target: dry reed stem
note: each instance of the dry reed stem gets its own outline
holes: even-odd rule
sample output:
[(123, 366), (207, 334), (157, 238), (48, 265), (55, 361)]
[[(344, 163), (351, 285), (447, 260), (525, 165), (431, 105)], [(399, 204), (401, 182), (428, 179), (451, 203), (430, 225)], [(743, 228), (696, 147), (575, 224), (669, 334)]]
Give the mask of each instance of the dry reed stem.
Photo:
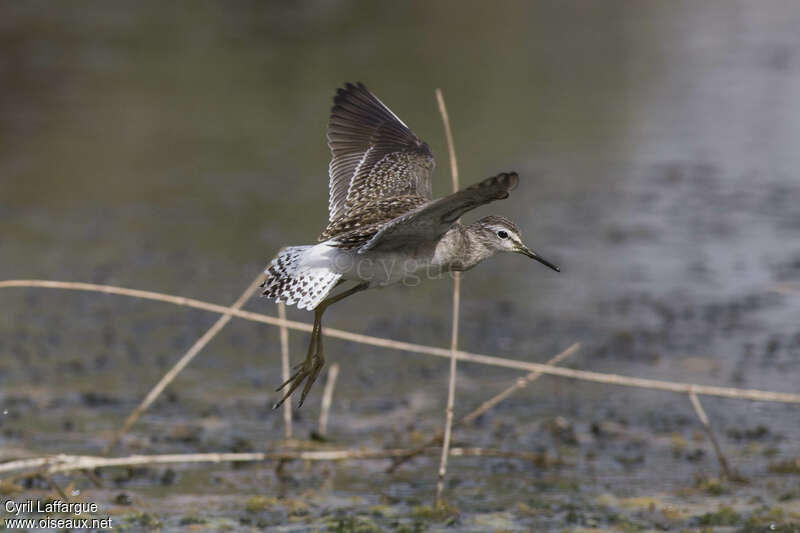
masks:
[(329, 369), (326, 383), (324, 389), (321, 404), (321, 409), (319, 423), (318, 434), (323, 437), (326, 435), (330, 409), (334, 390), (339, 371), (339, 363), (333, 363)]
[[(691, 388), (698, 396), (713, 396), (737, 399), (795, 404), (800, 402), (800, 394), (695, 384), (634, 377), (553, 366), (457, 350), (457, 358), (461, 361), (526, 371), (537, 371), (543, 374), (590, 382), (687, 394)], [(0, 288), (23, 287), (53, 288), (96, 292), (129, 296), (175, 304), (221, 314), (227, 314), (250, 321), (277, 326), (285, 325), (289, 329), (307, 332), (313, 330), (310, 323), (282, 319), (260, 313), (245, 311), (190, 298), (169, 295), (163, 293), (88, 283), (41, 280), (0, 280)], [(367, 345), (433, 356), (450, 358), (453, 354), (449, 349), (375, 337), (332, 328), (323, 327), (323, 333), (330, 337)]]
[[(284, 383), (289, 380), (290, 368), (288, 329), (284, 323), (280, 328), (281, 359), (282, 379)], [(284, 402), (283, 407), (284, 429), (284, 435), (287, 440), (292, 438), (292, 411), (291, 402)], [(277, 304), (278, 310), (278, 315), (281, 320), (286, 320), (286, 311), (285, 304), (281, 302)]]
[[(193, 345), (158, 382), (128, 417), (120, 430), (115, 433), (111, 440), (104, 449), (102, 453), (107, 454), (115, 447), (140, 416), (160, 395), (163, 391), (175, 378), (232, 318), (232, 314), (228, 312), (220, 317)], [(260, 273), (236, 301), (232, 306), (232, 309), (239, 309), (254, 293), (264, 279), (264, 275)]]
[(727, 479), (731, 480), (736, 479), (729, 468), (727, 460), (724, 455), (713, 431), (711, 427), (710, 422), (696, 394), (690, 389), (688, 394), (695, 411), (711, 441), (719, 462), (723, 474)]
[[(482, 403), (475, 409), (455, 422), (454, 421), (453, 428), (470, 424), (481, 415), (515, 392), (525, 387), (536, 380), (543, 374), (535, 371), (519, 378), (512, 385), (496, 395)], [(417, 455), (423, 452), (427, 447), (435, 445), (443, 440), (443, 432), (440, 431), (433, 437), (424, 444), (412, 449), (408, 455), (402, 456), (395, 459), (385, 472), (392, 473), (400, 466)], [(580, 343), (575, 343), (546, 362), (547, 365), (553, 365), (557, 364), (573, 354), (580, 348)]]
[[(470, 424), (482, 414), (502, 401), (513, 393), (525, 387), (542, 376), (542, 372), (535, 371), (517, 379), (515, 383), (500, 393), (486, 401), (473, 411), (460, 420), (464, 424)], [(581, 343), (577, 342), (572, 345), (546, 362), (547, 365), (552, 366), (559, 363), (579, 350)]]
[[(443, 502), (442, 497), (450, 444), (454, 413), (458, 339), (459, 329), (460, 295), (461, 277), (459, 272), (455, 272), (453, 288), (451, 341), (450, 348), (451, 353), (449, 371), (448, 392), (440, 464), (437, 483), (435, 504), (438, 508)], [(445, 132), (448, 149), (452, 181), (453, 192), (457, 192), (459, 188), (459, 178), (457, 161), (449, 118), (441, 89), (437, 88), (435, 92)]]
[[(31, 467), (32, 462), (41, 469), (23, 473), (10, 477), (2, 478), (3, 482), (11, 479), (16, 480), (62, 472), (99, 468), (165, 464), (191, 463), (249, 462), (302, 460), (309, 461), (326, 461), (386, 459), (408, 454), (409, 449), (366, 450), (362, 449), (350, 449), (346, 450), (290, 450), (275, 452), (177, 454), (137, 455), (122, 457), (84, 456), (62, 454), (51, 456), (0, 463), (0, 473), (21, 471)], [(544, 455), (536, 452), (509, 451), (489, 448), (452, 448), (449, 455), (460, 457), (492, 457), (539, 461), (543, 459)], [(438, 447), (425, 450), (426, 455), (438, 455), (440, 451)]]

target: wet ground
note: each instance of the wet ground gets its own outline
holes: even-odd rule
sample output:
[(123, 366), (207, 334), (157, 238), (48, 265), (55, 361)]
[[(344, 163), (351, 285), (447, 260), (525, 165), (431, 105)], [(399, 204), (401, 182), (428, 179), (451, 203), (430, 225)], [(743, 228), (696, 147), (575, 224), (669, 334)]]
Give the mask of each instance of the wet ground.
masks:
[[(501, 213), (518, 221), (532, 247), (564, 267), (560, 276), (520, 257), (498, 257), (464, 276), (460, 344), (465, 350), (539, 362), (579, 340), (584, 347), (564, 364), (576, 368), (677, 381), (795, 392), (800, 374), (800, 296), (774, 292), (774, 283), (800, 283), (800, 197), (797, 90), (800, 77), (800, 11), (791, 3), (702, 3), (610, 2), (580, 9), (557, 4), (507, 4), (504, 8), (407, 5), (389, 23), (377, 9), (326, 3), (308, 9), (240, 4), (236, 10), (207, 2), (194, 9), (86, 3), (83, 10), (21, 2), (1, 7), (3, 103), (0, 107), (0, 279), (33, 278), (95, 282), (160, 291), (226, 304), (233, 302), (279, 247), (312, 240), (325, 220), (325, 117), (333, 89), (345, 79), (362, 79), (431, 145), (438, 156), (436, 193), (448, 190), (447, 163), (432, 88), (445, 89), (465, 183), (514, 167), (523, 180), (510, 199), (480, 211)], [(714, 451), (685, 396), (544, 377), (454, 434), (454, 446), (537, 452), (539, 460), (452, 457), (447, 478), (447, 509), (432, 509), (438, 457), (421, 457), (386, 475), (387, 460), (305, 464), (191, 465), (102, 470), (102, 489), (83, 476), (55, 476), (76, 500), (95, 501), (119, 530), (430, 531), (572, 531), (587, 530), (800, 531), (800, 411), (797, 406), (711, 398), (701, 399), (738, 481), (722, 480)], [(217, 319), (209, 313), (123, 297), (40, 289), (2, 289), (0, 298), (0, 459), (54, 453), (96, 454), (164, 371)], [(278, 331), (271, 327), (234, 319), (189, 366), (124, 439), (116, 454), (275, 450), (281, 446), (282, 416), (271, 409), (280, 375)], [(302, 443), (315, 448), (392, 448), (418, 445), (441, 427), (446, 394), (447, 360), (328, 339), (327, 356), (341, 365), (326, 442)], [(420, 287), (377, 290), (340, 303), (325, 316), (328, 325), (371, 335), (440, 346), (449, 344), (450, 283), (430, 281)], [(513, 383), (519, 373), (466, 363), (459, 366), (456, 417)], [(305, 442), (317, 428), (321, 385), (294, 418), (295, 436)], [(4, 499), (55, 498), (51, 487), (37, 481), (0, 486)], [(304, 353), (307, 335), (291, 333), (292, 358)], [(275, 305), (255, 298), (245, 308), (274, 315)], [(290, 319), (309, 320), (308, 314), (290, 309)]]

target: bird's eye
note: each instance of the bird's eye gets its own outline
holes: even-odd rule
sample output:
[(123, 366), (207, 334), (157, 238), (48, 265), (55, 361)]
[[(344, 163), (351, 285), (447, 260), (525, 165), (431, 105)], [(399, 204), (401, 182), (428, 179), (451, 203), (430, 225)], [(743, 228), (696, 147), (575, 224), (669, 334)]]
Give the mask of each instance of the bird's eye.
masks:
[(509, 236), (507, 232), (503, 230), (501, 230), (497, 232), (497, 236), (501, 239), (507, 239)]

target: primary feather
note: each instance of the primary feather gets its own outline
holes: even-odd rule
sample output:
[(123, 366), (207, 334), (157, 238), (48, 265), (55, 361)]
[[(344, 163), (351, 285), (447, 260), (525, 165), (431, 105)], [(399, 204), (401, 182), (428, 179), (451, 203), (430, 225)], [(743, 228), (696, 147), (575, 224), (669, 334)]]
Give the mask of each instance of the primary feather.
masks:
[(402, 195), (413, 195), (431, 199), (431, 174), (435, 164), (432, 152), (427, 144), (419, 139), (400, 119), (361, 83), (355, 85), (348, 83), (344, 88), (338, 89), (330, 116), (327, 135), (332, 157), (329, 167), (329, 222), (334, 226), (351, 211), (367, 201)]

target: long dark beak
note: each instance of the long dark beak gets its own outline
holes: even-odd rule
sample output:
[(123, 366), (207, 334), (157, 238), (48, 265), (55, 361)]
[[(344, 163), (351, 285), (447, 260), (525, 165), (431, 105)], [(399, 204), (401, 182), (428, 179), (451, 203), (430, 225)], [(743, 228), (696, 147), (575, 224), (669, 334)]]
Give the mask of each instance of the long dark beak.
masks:
[(529, 249), (523, 245), (521, 245), (517, 251), (522, 254), (533, 259), (554, 270), (557, 272), (560, 272), (560, 268), (556, 265), (550, 262), (539, 255), (533, 251)]

